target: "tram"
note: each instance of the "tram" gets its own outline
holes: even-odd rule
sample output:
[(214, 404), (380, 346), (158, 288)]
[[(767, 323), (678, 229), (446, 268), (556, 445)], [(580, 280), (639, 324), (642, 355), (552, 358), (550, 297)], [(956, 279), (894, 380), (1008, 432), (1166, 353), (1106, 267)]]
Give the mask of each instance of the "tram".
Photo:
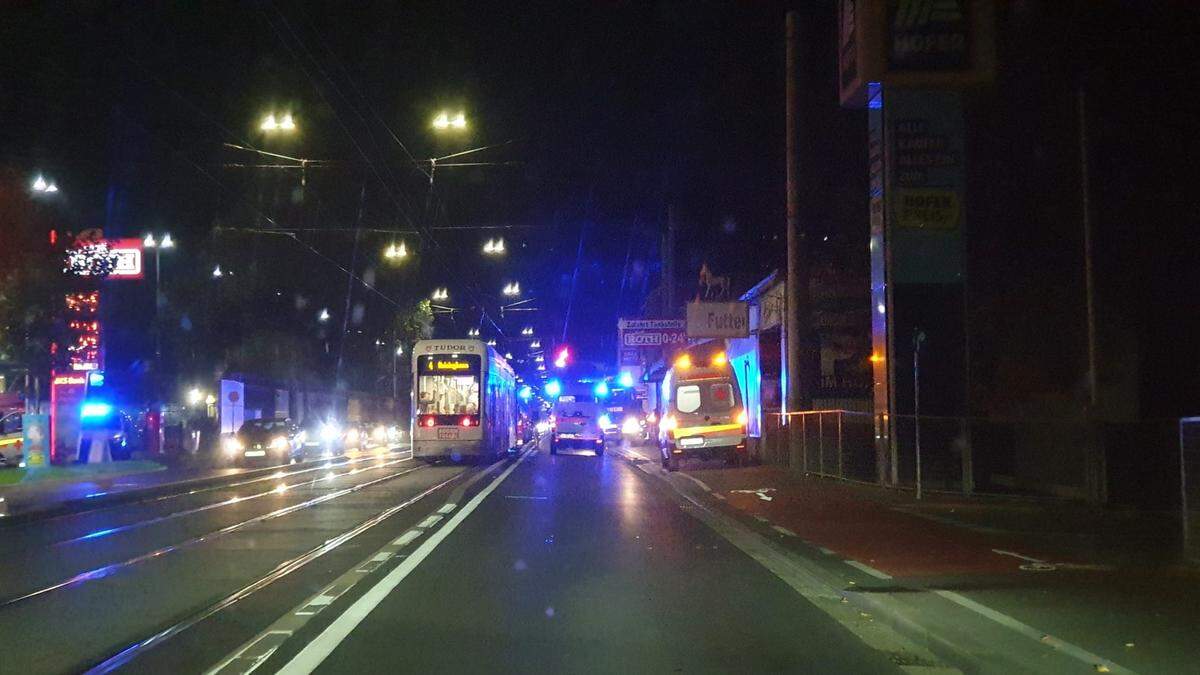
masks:
[(411, 436), (414, 458), (449, 458), (455, 461), (477, 461), (500, 457), (517, 446), (517, 407), (515, 374), (504, 358), (484, 342), (476, 340), (421, 340), (414, 345)]

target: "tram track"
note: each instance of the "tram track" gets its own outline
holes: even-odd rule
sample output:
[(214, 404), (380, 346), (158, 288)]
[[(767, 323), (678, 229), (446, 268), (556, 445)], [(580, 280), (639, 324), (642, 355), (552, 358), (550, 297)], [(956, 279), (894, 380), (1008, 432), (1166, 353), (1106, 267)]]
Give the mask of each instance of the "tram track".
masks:
[(392, 473), (265, 513), (171, 544), (153, 549), (118, 562), (96, 567), (34, 590), (0, 600), (0, 612), (22, 604), (34, 599), (79, 586), (88, 582), (109, 577), (122, 571), (152, 560), (160, 559), (167, 555), (218, 539), (256, 524), (276, 519), (310, 508), (429, 467), (425, 464)]
[[(368, 466), (358, 467), (342, 473), (334, 473), (335, 468), (346, 466), (345, 463), (313, 469), (327, 472), (310, 480), (293, 483), (279, 483), (269, 490), (239, 497), (235, 497), (134, 522), (124, 525), (96, 530), (89, 533), (54, 543), (50, 546), (58, 547), (98, 540), (105, 537), (142, 528), (217, 509), (232, 506), (294, 489), (315, 486), (322, 481), (351, 476), (370, 471), (375, 471), (411, 461), (411, 458), (403, 458), (381, 464), (377, 462)], [(278, 481), (296, 475), (301, 472), (286, 475), (283, 479), (270, 477), (269, 479)]]

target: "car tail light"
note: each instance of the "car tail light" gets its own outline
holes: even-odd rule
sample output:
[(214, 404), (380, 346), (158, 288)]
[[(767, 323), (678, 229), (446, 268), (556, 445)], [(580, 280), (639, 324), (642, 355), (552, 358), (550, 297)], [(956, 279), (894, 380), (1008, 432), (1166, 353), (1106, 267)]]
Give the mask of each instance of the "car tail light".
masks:
[(461, 426), (468, 427), (472, 426), (472, 419), (468, 416), (463, 416), (460, 422)]
[(428, 428), (435, 426), (435, 418), (432, 416), (426, 416), (421, 423), (424, 426)]
[(745, 410), (741, 410), (737, 415), (736, 420), (737, 424), (746, 425), (748, 420), (747, 415)]

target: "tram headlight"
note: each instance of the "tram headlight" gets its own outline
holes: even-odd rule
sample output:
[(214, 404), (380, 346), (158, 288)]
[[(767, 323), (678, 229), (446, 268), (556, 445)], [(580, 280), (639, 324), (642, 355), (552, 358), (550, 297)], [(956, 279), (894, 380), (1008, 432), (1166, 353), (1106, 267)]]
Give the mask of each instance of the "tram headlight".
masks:
[(232, 455), (237, 453), (243, 449), (242, 443), (236, 437), (231, 436), (223, 438), (222, 442), (222, 447), (225, 453), (229, 455)]

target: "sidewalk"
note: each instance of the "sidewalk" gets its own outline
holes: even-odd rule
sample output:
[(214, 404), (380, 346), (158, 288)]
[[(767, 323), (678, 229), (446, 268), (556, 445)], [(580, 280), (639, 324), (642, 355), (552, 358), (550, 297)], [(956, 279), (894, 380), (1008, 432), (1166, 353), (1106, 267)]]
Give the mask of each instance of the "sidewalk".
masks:
[(728, 468), (710, 463), (687, 466), (683, 472), (733, 511), (767, 531), (773, 530), (780, 544), (821, 560), (868, 597), (890, 596), (918, 605), (932, 593), (956, 592), (1003, 617), (1076, 644), (1139, 672), (1194, 672), (1200, 655), (1194, 627), (1200, 624), (1200, 569), (1177, 562), (1177, 522), (1170, 514), (1103, 509), (1073, 502), (931, 495), (918, 503), (912, 493), (791, 474), (783, 467)]
[[(736, 509), (782, 524), (806, 540), (858, 560), (871, 560), (895, 576), (921, 576), (960, 573), (1004, 573), (1019, 569), (1020, 557), (994, 553), (998, 550), (1073, 567), (1161, 567), (1173, 564), (1177, 545), (1178, 522), (1174, 514), (1105, 509), (1068, 501), (979, 497), (933, 494), (918, 502), (912, 493), (812, 477), (797, 478), (781, 467), (711, 468), (700, 464), (686, 473), (706, 483)], [(767, 500), (752, 491), (764, 487)]]

